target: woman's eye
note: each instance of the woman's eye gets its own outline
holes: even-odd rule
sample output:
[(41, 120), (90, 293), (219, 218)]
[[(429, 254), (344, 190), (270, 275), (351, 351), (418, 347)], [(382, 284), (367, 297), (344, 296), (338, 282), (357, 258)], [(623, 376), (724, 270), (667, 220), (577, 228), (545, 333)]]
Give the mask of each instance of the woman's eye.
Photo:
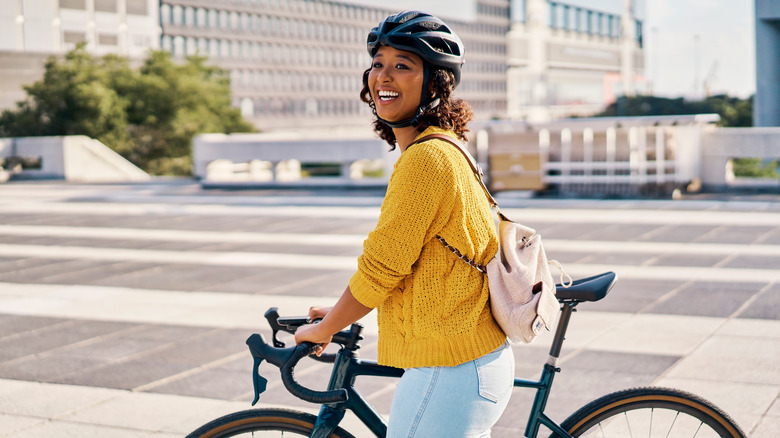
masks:
[(376, 69), (381, 68), (382, 68), (382, 64), (377, 62), (376, 62), (372, 64), (372, 68)]
[(408, 67), (404, 64), (398, 64), (396, 67), (396, 68), (401, 69), (408, 69)]

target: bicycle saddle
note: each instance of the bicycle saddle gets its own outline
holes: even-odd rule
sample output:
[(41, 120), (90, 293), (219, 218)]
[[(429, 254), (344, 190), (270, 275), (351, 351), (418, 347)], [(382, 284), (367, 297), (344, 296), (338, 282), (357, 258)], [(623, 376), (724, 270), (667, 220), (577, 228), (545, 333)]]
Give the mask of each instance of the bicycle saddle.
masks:
[(617, 274), (613, 272), (608, 272), (582, 279), (575, 280), (570, 287), (565, 287), (561, 285), (556, 285), (556, 297), (561, 302), (573, 302), (596, 301), (600, 300), (605, 297), (617, 281)]

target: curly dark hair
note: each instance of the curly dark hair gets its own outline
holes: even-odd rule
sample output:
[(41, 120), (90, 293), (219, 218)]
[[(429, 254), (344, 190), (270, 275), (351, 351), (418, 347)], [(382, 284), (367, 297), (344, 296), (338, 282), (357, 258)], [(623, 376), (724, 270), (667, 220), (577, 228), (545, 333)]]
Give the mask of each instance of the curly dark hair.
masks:
[[(448, 69), (432, 67), (430, 75), (429, 86), (430, 98), (440, 98), (440, 103), (434, 108), (425, 110), (418, 119), (417, 129), (421, 132), (429, 127), (434, 126), (454, 132), (461, 139), (467, 141), (466, 134), (469, 130), (467, 124), (473, 119), (474, 115), (470, 105), (462, 99), (451, 97), (455, 81), (453, 73)], [(373, 123), (375, 132), (391, 146), (390, 150), (394, 150), (396, 145), (396, 139), (392, 129), (377, 118)], [(371, 68), (363, 72), (363, 87), (360, 93), (360, 99), (369, 105), (376, 117), (376, 108), (368, 87), (368, 78)]]

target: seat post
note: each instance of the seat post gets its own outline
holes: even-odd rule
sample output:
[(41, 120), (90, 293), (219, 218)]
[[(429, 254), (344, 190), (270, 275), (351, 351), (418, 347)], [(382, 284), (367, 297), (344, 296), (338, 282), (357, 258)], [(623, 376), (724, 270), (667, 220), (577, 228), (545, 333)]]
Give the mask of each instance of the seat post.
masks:
[(550, 350), (547, 364), (556, 367), (560, 354), (565, 336), (572, 313), (575, 311), (576, 302), (563, 302), (561, 309), (561, 313), (558, 324)]

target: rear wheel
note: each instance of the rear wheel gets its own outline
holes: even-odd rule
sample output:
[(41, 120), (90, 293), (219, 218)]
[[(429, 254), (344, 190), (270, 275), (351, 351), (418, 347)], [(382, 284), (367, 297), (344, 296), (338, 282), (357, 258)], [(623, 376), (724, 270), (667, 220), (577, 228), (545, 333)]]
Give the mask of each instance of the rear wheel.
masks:
[[(310, 414), (291, 410), (279, 409), (256, 409), (237, 412), (221, 417), (206, 424), (189, 434), (186, 438), (216, 438), (239, 437), (269, 438), (274, 437), (292, 437), (297, 436), (310, 437), (317, 417)], [(354, 438), (354, 436), (339, 427), (332, 433), (331, 438)]]
[(678, 390), (663, 388), (637, 388), (613, 393), (600, 398), (581, 408), (562, 423), (561, 427), (575, 437), (667, 437), (671, 438), (694, 437), (698, 438), (713, 437), (745, 438), (744, 434), (736, 423), (725, 413), (715, 405), (693, 394)]

